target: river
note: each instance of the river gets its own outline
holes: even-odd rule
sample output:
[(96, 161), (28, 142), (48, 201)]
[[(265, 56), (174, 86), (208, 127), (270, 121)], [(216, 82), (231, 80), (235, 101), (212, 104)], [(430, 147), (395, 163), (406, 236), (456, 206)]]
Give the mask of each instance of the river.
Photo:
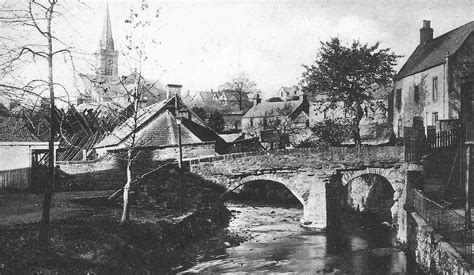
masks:
[(288, 272), (311, 273), (348, 274), (415, 274), (411, 264), (407, 264), (405, 253), (394, 247), (394, 232), (390, 227), (377, 223), (356, 215), (345, 214), (343, 227), (337, 232), (315, 233), (299, 226), (299, 220), (302, 215), (302, 209), (295, 207), (285, 207), (270, 205), (252, 205), (235, 202), (228, 202), (227, 206), (235, 215), (228, 227), (229, 231), (247, 237), (247, 241), (238, 246), (227, 248), (225, 255), (221, 255), (210, 261), (202, 262), (184, 272), (187, 273), (211, 273), (258, 272)]

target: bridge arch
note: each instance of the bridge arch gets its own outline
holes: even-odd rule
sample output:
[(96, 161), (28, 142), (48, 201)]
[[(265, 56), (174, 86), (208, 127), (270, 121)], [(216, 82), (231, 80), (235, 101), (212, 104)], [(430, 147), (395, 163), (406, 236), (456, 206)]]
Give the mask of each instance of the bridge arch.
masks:
[[(375, 175), (380, 177), (384, 179), (391, 188), (393, 190), (393, 194), (391, 200), (391, 207), (389, 207), (391, 214), (392, 222), (396, 222), (399, 205), (399, 201), (402, 195), (403, 191), (405, 178), (404, 173), (400, 173), (399, 169), (395, 168), (373, 168), (369, 167), (367, 168), (358, 170), (342, 171), (342, 176), (341, 180), (343, 186), (347, 188), (349, 184), (355, 180), (367, 175)], [(370, 190), (375, 186), (370, 186), (369, 190), (366, 190), (370, 193), (364, 194), (368, 197), (365, 199), (372, 199), (368, 198), (373, 190)], [(367, 201), (363, 203), (368, 203)]]
[(355, 179), (363, 175), (368, 174), (373, 174), (378, 175), (386, 179), (390, 184), (395, 192), (394, 193), (394, 201), (398, 201), (402, 193), (404, 186), (405, 180), (404, 173), (400, 173), (399, 169), (395, 168), (380, 168), (368, 167), (364, 169), (357, 170), (339, 171), (343, 174), (341, 180), (344, 187), (350, 182)]
[(293, 184), (290, 178), (283, 176), (275, 174), (263, 174), (261, 175), (254, 175), (243, 178), (233, 184), (231, 187), (227, 188), (226, 193), (233, 192), (239, 188), (247, 184), (258, 181), (262, 181), (273, 182), (278, 183), (286, 187), (293, 195), (293, 196), (297, 198), (301, 205), (305, 205), (304, 195), (304, 191), (299, 188), (295, 188), (295, 184)]

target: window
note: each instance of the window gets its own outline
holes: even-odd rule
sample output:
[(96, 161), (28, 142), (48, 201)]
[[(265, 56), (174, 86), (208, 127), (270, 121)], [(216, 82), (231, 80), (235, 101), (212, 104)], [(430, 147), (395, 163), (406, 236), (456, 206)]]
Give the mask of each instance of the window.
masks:
[(397, 136), (400, 137), (402, 136), (402, 119), (400, 119), (402, 118), (398, 119), (397, 130)]
[(420, 98), (419, 85), (415, 85), (414, 88), (414, 102), (417, 103), (418, 103)]
[(433, 112), (432, 115), (432, 125), (436, 126), (436, 124), (438, 120), (438, 112)]
[(402, 91), (401, 89), (397, 89), (395, 95), (395, 103), (397, 110), (400, 110), (401, 109), (402, 101)]
[(265, 118), (263, 118), (263, 127), (266, 128), (267, 126), (267, 119)]
[(438, 98), (438, 79), (437, 77), (433, 77), (432, 86), (432, 93), (433, 101), (436, 101)]
[(253, 119), (251, 117), (250, 122), (250, 126), (253, 127), (254, 126), (253, 123)]

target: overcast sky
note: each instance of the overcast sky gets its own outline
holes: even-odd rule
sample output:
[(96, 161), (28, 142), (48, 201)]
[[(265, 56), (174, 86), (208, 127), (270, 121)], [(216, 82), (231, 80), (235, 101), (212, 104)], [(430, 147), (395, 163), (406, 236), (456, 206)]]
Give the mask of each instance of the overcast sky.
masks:
[[(227, 0), (203, 1), (149, 1), (151, 9), (160, 9), (160, 16), (149, 35), (161, 43), (149, 51), (150, 63), (146, 68), (146, 77), (159, 79), (163, 83), (183, 84), (183, 89), (192, 91), (214, 89), (239, 72), (244, 71), (254, 80), (267, 97), (281, 86), (297, 85), (303, 71), (302, 64), (310, 64), (314, 61), (320, 42), (336, 36), (347, 42), (357, 39), (363, 42), (373, 43), (380, 40), (382, 47), (389, 47), (397, 54), (406, 56), (399, 61), (398, 69), (419, 43), (419, 31), (423, 19), (430, 20), (433, 28), (435, 37), (474, 19), (474, 5), (467, 1), (309, 1), (231, 1)], [(88, 6), (73, 10), (68, 22), (59, 27), (61, 32), (68, 32), (74, 30), (73, 38), (75, 46), (91, 53), (97, 51), (102, 29), (106, 0), (84, 0)], [(124, 45), (124, 22), (131, 7), (139, 2), (138, 0), (108, 0), (116, 49), (121, 50)], [(119, 73), (126, 74), (128, 69), (125, 58), (120, 56), (119, 65)], [(88, 71), (87, 67), (79, 66), (80, 70)], [(68, 74), (68, 70), (61, 70), (61, 74)]]

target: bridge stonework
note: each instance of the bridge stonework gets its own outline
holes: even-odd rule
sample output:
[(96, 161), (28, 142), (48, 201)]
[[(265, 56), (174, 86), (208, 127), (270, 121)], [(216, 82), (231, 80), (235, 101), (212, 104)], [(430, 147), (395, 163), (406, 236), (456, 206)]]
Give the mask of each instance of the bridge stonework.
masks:
[[(353, 179), (365, 174), (377, 174), (387, 179), (392, 185), (395, 192), (393, 201), (398, 202), (404, 190), (405, 168), (403, 164), (404, 160), (404, 147), (388, 146), (386, 147), (321, 147), (290, 149), (232, 154), (198, 159), (189, 160), (190, 171), (227, 188), (228, 192), (237, 190), (246, 183), (258, 180), (274, 181), (282, 184), (288, 188), (303, 205), (303, 216), (300, 221), (303, 226), (324, 230), (328, 225), (328, 215), (331, 211), (328, 198), (335, 196), (327, 193), (337, 189), (327, 187), (337, 174), (343, 187)], [(403, 207), (396, 203), (394, 215)]]

